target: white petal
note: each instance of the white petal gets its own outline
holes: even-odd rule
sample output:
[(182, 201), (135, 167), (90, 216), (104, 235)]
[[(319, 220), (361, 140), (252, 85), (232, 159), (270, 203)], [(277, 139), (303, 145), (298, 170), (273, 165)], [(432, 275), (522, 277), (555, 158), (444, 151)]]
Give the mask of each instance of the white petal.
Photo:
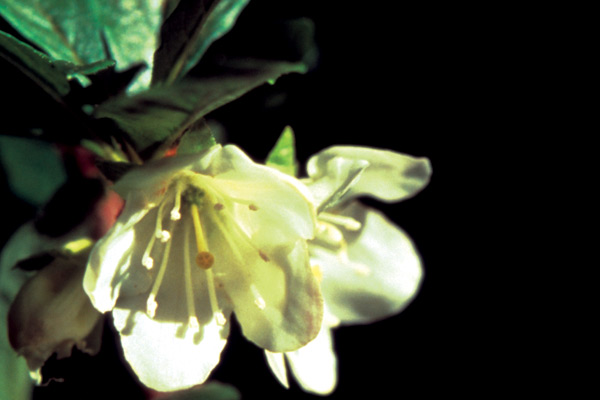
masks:
[[(247, 248), (242, 254), (246, 264), (241, 264), (237, 261), (225, 259), (222, 264), (218, 264), (216, 259), (213, 267), (234, 307), (234, 311), (245, 336), (260, 347), (275, 352), (281, 352), (294, 350), (306, 344), (318, 334), (322, 319), (322, 299), (318, 284), (309, 267), (305, 241), (300, 240), (293, 246), (276, 248), (265, 253), (268, 258), (263, 259), (251, 248)], [(227, 247), (215, 253), (227, 257)]]
[(321, 395), (326, 395), (331, 393), (337, 385), (337, 359), (333, 348), (331, 330), (323, 324), (320, 334), (312, 341), (305, 346), (293, 352), (285, 353), (294, 376), (304, 390)]
[(412, 241), (407, 234), (388, 220), (379, 212), (354, 203), (343, 213), (363, 223), (363, 229), (355, 234), (347, 231), (346, 235), (349, 240), (347, 259), (329, 249), (314, 245), (310, 247), (312, 261), (321, 267), (323, 277), (321, 286), (325, 301), (332, 313), (344, 323), (368, 323), (400, 312), (415, 296), (421, 283), (422, 273), (420, 257)]
[[(135, 234), (134, 227), (148, 212), (147, 208), (140, 207), (139, 201), (134, 195), (130, 195), (127, 200), (125, 208), (116, 223), (103, 238), (98, 241), (92, 250), (83, 281), (84, 288), (95, 308), (102, 312), (110, 311), (114, 306), (119, 295), (123, 281), (127, 276), (127, 270), (130, 265), (135, 243), (139, 243)], [(152, 232), (152, 228), (148, 225), (148, 229)]]
[(289, 389), (289, 384), (287, 376), (287, 369), (285, 364), (284, 353), (275, 353), (265, 350), (265, 355), (269, 366), (272, 372), (278, 380), (285, 388)]
[(413, 196), (425, 187), (429, 181), (431, 174), (431, 166), (429, 160), (425, 158), (417, 158), (393, 151), (351, 146), (335, 146), (322, 151), (314, 156), (308, 161), (307, 170), (310, 177), (319, 177), (325, 173), (331, 174), (329, 165), (333, 159), (340, 158), (350, 161), (366, 161), (369, 165), (356, 182), (350, 188), (345, 198), (351, 198), (363, 195), (369, 195), (388, 202), (403, 200)]
[(215, 154), (210, 168), (203, 172), (215, 177), (206, 182), (226, 203), (227, 212), (231, 212), (235, 220), (257, 245), (261, 246), (269, 244), (274, 245), (295, 241), (298, 237), (313, 238), (316, 222), (316, 213), (309, 190), (297, 180), (272, 168), (256, 164), (235, 146), (225, 146), (222, 152)]
[(172, 391), (184, 389), (203, 383), (219, 361), (221, 352), (226, 343), (230, 325), (220, 326), (213, 317), (208, 323), (201, 325), (200, 331), (190, 328), (186, 325), (178, 322), (161, 321), (150, 318), (143, 312), (126, 310), (117, 307), (113, 311), (114, 323), (121, 336), (121, 341), (125, 357), (127, 361), (143, 384), (158, 391)]
[(308, 161), (307, 170), (310, 179), (305, 181), (315, 200), (318, 213), (336, 205), (349, 189), (359, 181), (361, 175), (369, 165), (368, 161), (349, 159), (341, 157), (321, 158), (314, 156)]

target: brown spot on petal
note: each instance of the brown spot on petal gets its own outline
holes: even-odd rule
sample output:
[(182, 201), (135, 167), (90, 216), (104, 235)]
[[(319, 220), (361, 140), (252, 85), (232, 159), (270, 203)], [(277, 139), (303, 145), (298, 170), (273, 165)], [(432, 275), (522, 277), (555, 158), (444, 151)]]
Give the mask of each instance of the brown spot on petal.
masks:
[(253, 211), (257, 211), (258, 209), (258, 207), (256, 205), (252, 204), (250, 204), (249, 207), (249, 209)]
[(268, 256), (263, 252), (260, 249), (259, 251), (259, 255), (265, 262), (269, 262), (270, 260)]
[(223, 208), (224, 210), (224, 205), (220, 203), (216, 203), (214, 206), (214, 209), (218, 211), (222, 210)]

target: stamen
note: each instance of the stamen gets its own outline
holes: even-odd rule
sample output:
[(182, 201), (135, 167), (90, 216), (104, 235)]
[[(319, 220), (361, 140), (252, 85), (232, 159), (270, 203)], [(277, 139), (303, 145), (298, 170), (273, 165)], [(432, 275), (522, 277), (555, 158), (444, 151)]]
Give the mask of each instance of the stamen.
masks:
[(189, 229), (187, 224), (186, 226), (184, 238), (184, 275), (185, 285), (186, 301), (188, 316), (189, 326), (195, 329), (199, 328), (199, 322), (196, 315), (194, 294), (193, 291), (193, 285), (191, 271), (190, 255), (189, 238)]
[(162, 230), (159, 237), (162, 243), (166, 243), (171, 237), (170, 232), (166, 230)]
[(173, 221), (182, 219), (181, 218), (180, 208), (181, 204), (181, 185), (176, 183), (175, 203), (173, 208), (170, 213), (170, 217)]
[(345, 216), (323, 212), (321, 212), (317, 217), (323, 221), (328, 222), (342, 227), (348, 230), (353, 231), (357, 231), (361, 228), (362, 224), (360, 222), (353, 218)]
[(317, 239), (325, 243), (330, 246), (337, 247), (341, 246), (344, 241), (343, 234), (334, 226), (326, 222), (318, 221), (317, 224)]
[(167, 263), (171, 245), (171, 241), (168, 241), (163, 252), (163, 255), (158, 273), (156, 277), (150, 294), (147, 301), (147, 312), (150, 317), (154, 318), (157, 306), (156, 297), (163, 280), (166, 270)]
[(206, 272), (208, 290), (209, 298), (211, 309), (216, 320), (218, 325), (224, 326), (227, 321), (225, 317), (218, 305), (218, 303), (214, 281), (214, 277), (213, 272), (210, 268)]
[(205, 270), (206, 274), (208, 291), (210, 306), (217, 323), (222, 326), (226, 324), (227, 320), (219, 307), (216, 292), (213, 272), (210, 268), (214, 260), (214, 256), (209, 251), (207, 243), (204, 234), (197, 206), (196, 204), (191, 204), (191, 210), (196, 240), (198, 255), (196, 258), (196, 262)]
[(196, 204), (191, 204), (191, 213), (192, 215), (194, 228), (197, 247), (199, 253), (206, 252), (208, 251), (208, 248), (202, 227), (197, 206)]
[(162, 201), (157, 211), (157, 216), (154, 235), (156, 238), (160, 239), (162, 243), (166, 243), (170, 239), (171, 235), (170, 235), (169, 231), (162, 229), (162, 223), (163, 213), (166, 201)]
[(142, 257), (142, 265), (146, 267), (149, 270), (153, 268), (154, 261), (152, 257), (150, 256), (155, 240), (155, 235), (152, 235), (144, 253)]

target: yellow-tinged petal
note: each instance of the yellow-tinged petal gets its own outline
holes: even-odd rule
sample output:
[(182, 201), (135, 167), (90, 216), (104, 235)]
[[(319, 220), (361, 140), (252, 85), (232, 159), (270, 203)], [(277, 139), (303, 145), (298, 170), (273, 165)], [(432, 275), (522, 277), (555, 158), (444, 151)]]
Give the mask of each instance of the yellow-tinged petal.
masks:
[(325, 301), (332, 314), (344, 323), (369, 323), (396, 314), (409, 304), (419, 289), (423, 274), (420, 257), (410, 237), (378, 211), (354, 203), (342, 211), (342, 215), (347, 215), (362, 223), (362, 229), (358, 232), (344, 232), (348, 247), (342, 252), (314, 244), (310, 246), (312, 261), (319, 265), (323, 276), (321, 285)]
[(345, 160), (345, 163), (356, 162), (367, 162), (368, 166), (361, 175), (348, 189), (344, 199), (349, 199), (364, 195), (371, 196), (384, 201), (392, 202), (402, 200), (414, 196), (428, 184), (431, 174), (431, 164), (427, 158), (419, 158), (387, 150), (353, 146), (334, 146), (320, 152), (309, 159), (307, 166), (307, 172), (315, 185), (324, 178), (335, 182), (334, 176), (341, 173), (330, 167), (336, 160)]
[(316, 338), (305, 346), (295, 351), (289, 352), (285, 354), (290, 365), (291, 370), (295, 378), (305, 391), (322, 395), (327, 395), (334, 391), (337, 384), (337, 359), (333, 347), (331, 329), (324, 325)]

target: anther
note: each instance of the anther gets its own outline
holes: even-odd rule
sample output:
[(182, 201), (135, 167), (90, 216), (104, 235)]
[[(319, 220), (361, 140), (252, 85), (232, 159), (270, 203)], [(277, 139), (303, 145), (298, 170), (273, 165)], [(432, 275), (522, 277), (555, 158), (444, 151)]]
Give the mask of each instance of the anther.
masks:
[(147, 314), (152, 318), (154, 318), (158, 304), (155, 300), (155, 295), (151, 293), (148, 298), (147, 301)]
[(144, 254), (142, 258), (142, 265), (148, 269), (149, 270), (153, 268), (154, 262), (153, 258), (146, 254)]
[(161, 232), (157, 234), (157, 238), (159, 238), (162, 243), (166, 243), (171, 237), (170, 233), (166, 230), (162, 230)]

